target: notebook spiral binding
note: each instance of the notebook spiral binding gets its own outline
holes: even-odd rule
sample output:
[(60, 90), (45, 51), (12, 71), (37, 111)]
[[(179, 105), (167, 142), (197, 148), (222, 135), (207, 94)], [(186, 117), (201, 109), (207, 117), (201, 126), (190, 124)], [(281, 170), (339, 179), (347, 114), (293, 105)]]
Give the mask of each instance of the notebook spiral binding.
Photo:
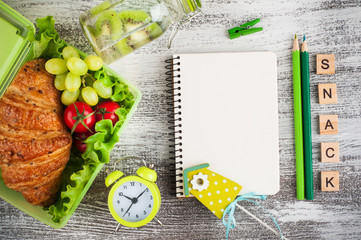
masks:
[(167, 65), (164, 67), (168, 70), (165, 74), (167, 75), (166, 80), (167, 82), (166, 87), (169, 88), (165, 91), (168, 93), (167, 100), (167, 104), (168, 106), (167, 110), (170, 114), (168, 116), (169, 120), (168, 121), (169, 125), (168, 129), (171, 130), (169, 142), (173, 143), (168, 146), (174, 150), (168, 152), (174, 156), (170, 159), (174, 162), (171, 163), (172, 169), (170, 170), (175, 172), (176, 178), (175, 188), (177, 197), (183, 197), (183, 180), (182, 153), (182, 125), (181, 120), (182, 122), (181, 114), (182, 116), (181, 107), (181, 85), (180, 87), (181, 81), (180, 55), (172, 58), (165, 61)]

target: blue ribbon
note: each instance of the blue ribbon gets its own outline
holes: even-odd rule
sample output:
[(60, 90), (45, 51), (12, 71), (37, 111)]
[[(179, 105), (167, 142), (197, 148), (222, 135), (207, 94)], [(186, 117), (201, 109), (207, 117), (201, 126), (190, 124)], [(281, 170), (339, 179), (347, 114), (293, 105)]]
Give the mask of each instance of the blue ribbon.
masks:
[[(263, 207), (257, 203), (249, 199), (258, 199), (265, 200), (267, 196), (261, 195), (259, 195), (253, 192), (245, 194), (244, 194), (236, 198), (233, 202), (228, 205), (223, 214), (222, 220), (224, 225), (227, 227), (226, 238), (228, 240), (229, 231), (235, 227), (236, 223), (234, 216), (236, 205), (239, 201), (246, 201), (251, 202), (260, 207), (263, 211), (267, 213), (273, 221), (277, 227), (280, 233), (281, 239), (283, 239), (282, 231), (281, 230), (277, 222), (270, 212)], [(228, 220), (226, 222), (226, 215), (229, 214)]]

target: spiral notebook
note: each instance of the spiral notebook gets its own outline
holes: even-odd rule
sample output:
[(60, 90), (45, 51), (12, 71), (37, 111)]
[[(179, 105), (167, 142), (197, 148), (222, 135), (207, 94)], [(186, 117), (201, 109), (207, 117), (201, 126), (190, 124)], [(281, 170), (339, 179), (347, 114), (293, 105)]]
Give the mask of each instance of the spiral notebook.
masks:
[(268, 195), (276, 194), (279, 190), (279, 151), (278, 118), (277, 75), (277, 64), (276, 55), (271, 52), (240, 52), (236, 53), (210, 53), (188, 54), (176, 54), (169, 60), (167, 65), (170, 84), (174, 110), (172, 117), (174, 124), (176, 179), (177, 197), (184, 197), (182, 177), (183, 169), (205, 163), (210, 163), (209, 169), (242, 185), (241, 194), (252, 192)]

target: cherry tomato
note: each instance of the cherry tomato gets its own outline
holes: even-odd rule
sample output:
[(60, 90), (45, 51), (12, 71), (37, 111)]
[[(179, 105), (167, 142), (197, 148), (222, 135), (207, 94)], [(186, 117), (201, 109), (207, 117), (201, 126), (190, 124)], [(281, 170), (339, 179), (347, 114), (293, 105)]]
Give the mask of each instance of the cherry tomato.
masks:
[(77, 149), (82, 153), (84, 153), (85, 152), (87, 147), (85, 142), (84, 144), (84, 142), (89, 136), (93, 135), (94, 131), (92, 133), (88, 131), (84, 133), (75, 133), (74, 136), (74, 144)]
[(95, 124), (95, 118), (93, 109), (87, 104), (79, 101), (69, 105), (65, 110), (64, 115), (64, 119), (67, 126), (71, 129), (71, 133), (75, 132), (78, 133), (84, 133), (88, 131), (93, 128)]
[(112, 121), (113, 125), (114, 126), (116, 122), (120, 121), (119, 120), (119, 117), (115, 113), (116, 109), (120, 108), (119, 104), (115, 102), (111, 101), (106, 101), (97, 105), (95, 109), (96, 113), (95, 112), (96, 122), (100, 121), (104, 119), (109, 119)]

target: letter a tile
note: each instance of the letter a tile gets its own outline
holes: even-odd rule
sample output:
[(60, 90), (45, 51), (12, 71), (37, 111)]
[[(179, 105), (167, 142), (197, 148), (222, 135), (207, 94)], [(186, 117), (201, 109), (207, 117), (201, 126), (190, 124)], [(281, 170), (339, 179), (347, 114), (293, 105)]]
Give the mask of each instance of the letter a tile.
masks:
[(334, 135), (338, 134), (338, 115), (321, 115), (320, 114), (319, 119), (320, 135)]
[(339, 172), (337, 171), (328, 171), (330, 172), (323, 171), (325, 172), (321, 172), (321, 191), (339, 191)]

